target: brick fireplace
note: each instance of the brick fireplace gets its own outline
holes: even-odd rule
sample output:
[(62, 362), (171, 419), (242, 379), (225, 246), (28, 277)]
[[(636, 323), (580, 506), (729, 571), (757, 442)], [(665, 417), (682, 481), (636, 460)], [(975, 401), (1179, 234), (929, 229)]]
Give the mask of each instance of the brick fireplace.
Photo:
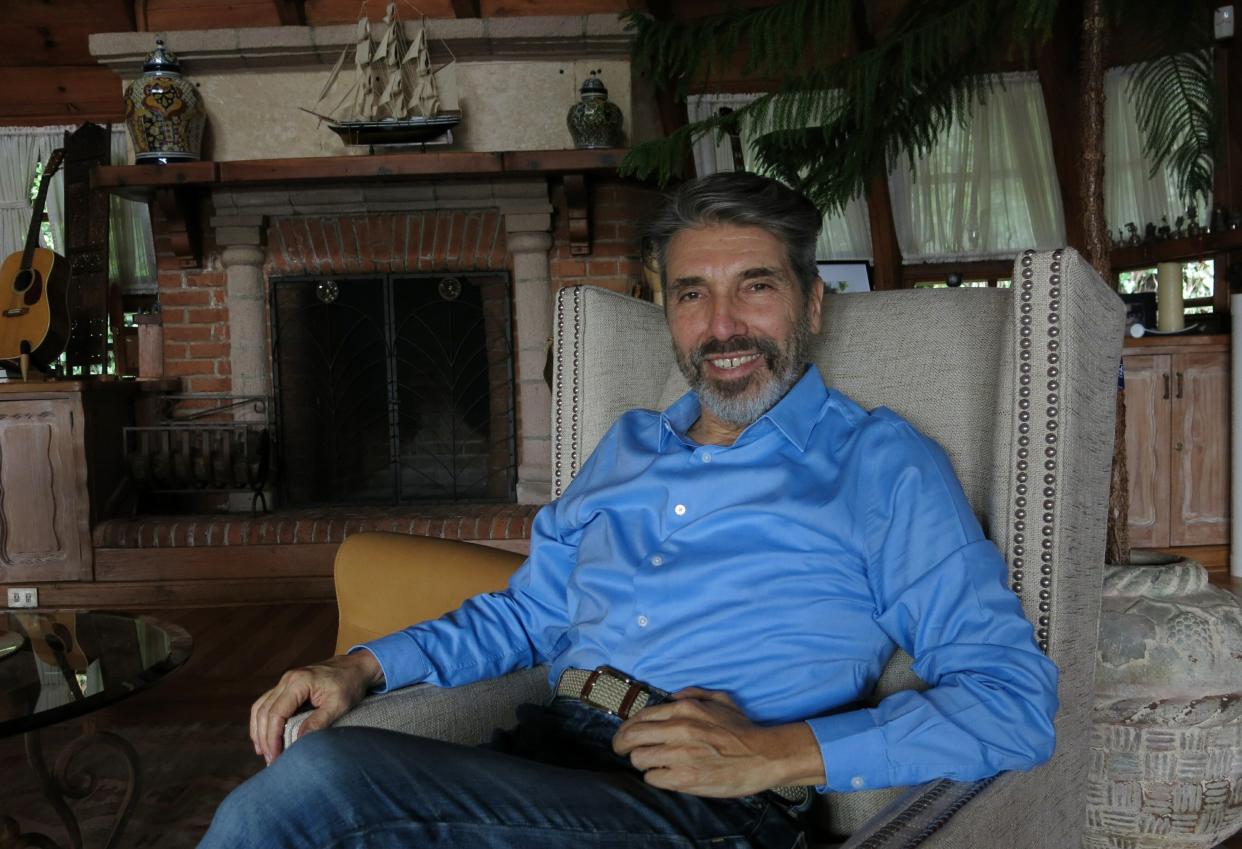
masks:
[[(514, 382), (510, 391), (512, 501), (301, 507), (251, 517), (248, 492), (231, 505), (241, 514), (151, 515), (102, 521), (94, 528), (95, 574), (89, 604), (134, 604), (137, 597), (163, 603), (174, 597), (199, 603), (278, 598), (331, 598), (332, 556), (343, 537), (370, 529), (466, 540), (523, 551), (537, 505), (550, 498), (551, 395), (544, 378), (556, 290), (586, 283), (630, 294), (643, 288), (637, 224), (656, 196), (651, 188), (621, 180), (603, 167), (547, 164), (578, 161), (564, 118), (583, 78), (599, 72), (624, 115), (628, 146), (662, 133), (650, 86), (629, 67), (630, 35), (614, 14), (427, 21), (434, 62), (444, 46), (457, 58), (454, 85), (466, 116), (447, 152), (460, 164), (428, 165), (435, 155), (350, 156), (335, 136), (297, 106), (313, 102), (343, 45), (354, 42), (354, 26), (256, 28), (161, 33), (208, 104), (209, 120), (202, 164), (211, 177), (181, 185), (171, 176), (155, 191), (152, 212), (158, 262), (164, 375), (181, 379), (183, 392), (274, 398), (273, 286), (294, 278), (308, 282), (373, 276), (397, 282), (486, 275), (507, 287), (507, 364)], [(154, 43), (152, 33), (92, 34), (91, 55), (117, 72), (119, 88), (134, 77)], [(238, 418), (259, 416), (247, 406), (232, 413)], [(69, 593), (62, 603), (87, 603)]]
[(166, 375), (180, 377), (186, 392), (273, 397), (272, 280), (290, 277), (327, 280), (348, 275), (410, 275), (499, 272), (510, 280), (516, 462), (516, 501), (534, 505), (548, 500), (550, 483), (550, 395), (544, 376), (551, 325), (552, 294), (558, 287), (588, 283), (627, 293), (642, 287), (636, 223), (654, 196), (648, 188), (613, 179), (594, 183), (591, 190), (592, 239), (590, 255), (572, 254), (564, 188), (555, 178), (480, 181), (449, 180), (325, 187), (293, 184), (278, 189), (218, 188), (211, 193), (203, 269), (181, 270), (171, 252), (171, 238), (157, 215), (155, 223)]

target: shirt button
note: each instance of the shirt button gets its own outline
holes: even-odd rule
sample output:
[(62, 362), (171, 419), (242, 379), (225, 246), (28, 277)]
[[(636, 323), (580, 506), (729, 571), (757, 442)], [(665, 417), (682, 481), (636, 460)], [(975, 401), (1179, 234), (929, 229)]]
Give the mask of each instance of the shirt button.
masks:
[(706, 452), (701, 455), (703, 463), (710, 463), (712, 460), (712, 455)]
[(865, 786), (865, 780), (860, 776), (856, 776), (851, 779), (850, 784), (852, 788), (856, 789), (860, 789)]
[(657, 567), (663, 565), (665, 559), (660, 555), (655, 555), (650, 558), (650, 565)]
[(639, 615), (637, 618), (637, 623), (640, 628), (645, 628), (649, 623), (648, 617), (644, 615)]
[(685, 515), (686, 511), (686, 506), (683, 504), (678, 504), (674, 507), (674, 511), (676, 515), (681, 516)]

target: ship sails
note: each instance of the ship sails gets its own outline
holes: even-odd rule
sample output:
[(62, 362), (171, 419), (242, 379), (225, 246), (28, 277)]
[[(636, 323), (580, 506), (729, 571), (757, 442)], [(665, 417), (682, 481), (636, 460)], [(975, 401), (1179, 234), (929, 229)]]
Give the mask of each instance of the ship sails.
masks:
[[(364, 10), (357, 24), (354, 43), (343, 50), (321, 91), (314, 110), (304, 110), (332, 123), (328, 125), (350, 144), (397, 143), (428, 140), (442, 134), (462, 120), (460, 111), (443, 109), (430, 58), (425, 27), (420, 25), (412, 40), (407, 38), (397, 11), (397, 3), (388, 3), (382, 23), (377, 25), (378, 39)], [(326, 113), (317, 111), (327, 99), (346, 68), (346, 63), (351, 53), (354, 59), (351, 83)]]

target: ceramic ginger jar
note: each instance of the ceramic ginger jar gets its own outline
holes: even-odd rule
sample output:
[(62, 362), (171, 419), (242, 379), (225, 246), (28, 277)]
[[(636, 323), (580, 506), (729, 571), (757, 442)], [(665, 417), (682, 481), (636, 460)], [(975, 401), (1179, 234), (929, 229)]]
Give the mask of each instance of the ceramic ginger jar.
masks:
[(1135, 551), (1130, 565), (1106, 566), (1098, 643), (1087, 799), (1087, 825), (1082, 843), (1085, 849), (1210, 849), (1242, 827), (1242, 604), (1231, 592), (1209, 585), (1206, 569), (1194, 561)]
[(608, 100), (607, 90), (602, 81), (593, 72), (580, 87), (581, 100), (570, 109), (567, 118), (567, 123), (576, 148), (581, 149), (612, 148), (621, 146), (623, 117), (620, 108)]
[(155, 50), (149, 54), (143, 67), (143, 73), (128, 86), (125, 95), (126, 123), (138, 164), (164, 164), (199, 160), (206, 115), (202, 99), (194, 85), (183, 77), (176, 56), (165, 48), (163, 39), (157, 39)]

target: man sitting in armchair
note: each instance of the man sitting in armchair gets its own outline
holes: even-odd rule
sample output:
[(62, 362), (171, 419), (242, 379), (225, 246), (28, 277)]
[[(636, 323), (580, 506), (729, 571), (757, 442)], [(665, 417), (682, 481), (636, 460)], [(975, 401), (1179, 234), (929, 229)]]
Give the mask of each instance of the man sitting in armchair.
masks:
[[(251, 709), (251, 738), (270, 766), (231, 794), (218, 811), (202, 847), (536, 846), (540, 847), (721, 846), (793, 847), (805, 844), (798, 817), (811, 793), (915, 784), (939, 777), (968, 780), (1043, 763), (1053, 752), (1057, 669), (1036, 647), (996, 546), (985, 539), (943, 450), (888, 409), (865, 410), (830, 388), (808, 360), (809, 341), (820, 328), (822, 289), (814, 258), (821, 215), (806, 198), (772, 179), (737, 172), (683, 184), (645, 231), (665, 282), (667, 319), (678, 363), (692, 390), (662, 413), (634, 409), (613, 425), (562, 497), (538, 512), (529, 557), (504, 591), (470, 598), (454, 613), (407, 628), (314, 666), (291, 671)], [(456, 686), (547, 663), (555, 696), (548, 705), (522, 707), (518, 726), (487, 747), (472, 748), (377, 729), (328, 727), (369, 692), (421, 683)], [(897, 646), (909, 651), (928, 690), (896, 692), (871, 708), (859, 707)], [(308, 700), (314, 708), (296, 745), (281, 755), (284, 723)]]

